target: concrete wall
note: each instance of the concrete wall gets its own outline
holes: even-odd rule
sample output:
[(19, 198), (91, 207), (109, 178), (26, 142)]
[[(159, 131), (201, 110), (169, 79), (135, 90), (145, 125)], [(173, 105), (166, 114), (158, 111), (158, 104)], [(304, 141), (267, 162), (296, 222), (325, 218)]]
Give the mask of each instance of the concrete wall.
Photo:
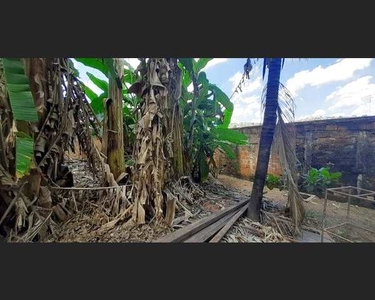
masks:
[[(362, 176), (362, 187), (368, 189), (375, 190), (375, 117), (361, 117), (359, 118), (331, 119), (296, 123), (296, 146), (297, 156), (302, 165), (303, 172), (307, 170), (311, 167), (319, 168), (325, 166), (329, 163), (332, 163), (331, 170), (343, 172), (342, 183), (344, 184), (357, 186), (357, 180)], [(232, 175), (240, 178), (251, 179), (254, 175), (256, 167), (261, 126), (253, 126), (251, 127), (235, 128), (249, 137), (250, 146), (237, 146), (237, 160), (233, 161), (226, 158), (222, 155), (218, 155), (218, 164), (223, 174)], [(277, 154), (272, 152), (269, 167), (269, 172), (280, 176), (282, 172)]]

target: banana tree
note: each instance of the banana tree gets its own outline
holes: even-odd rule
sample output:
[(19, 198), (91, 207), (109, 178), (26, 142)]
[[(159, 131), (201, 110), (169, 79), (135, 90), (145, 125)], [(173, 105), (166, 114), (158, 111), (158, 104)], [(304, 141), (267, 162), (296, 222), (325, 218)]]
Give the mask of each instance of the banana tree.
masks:
[(100, 79), (88, 71), (87, 75), (96, 86), (103, 91), (101, 95), (98, 95), (89, 88), (83, 85), (86, 94), (91, 101), (91, 106), (96, 114), (104, 114), (103, 121), (102, 152), (107, 158), (107, 162), (115, 179), (119, 179), (121, 175), (125, 172), (124, 149), (124, 142), (127, 138), (124, 134), (124, 124), (123, 115), (126, 108), (123, 104), (124, 93), (123, 84), (123, 79), (128, 79), (124, 74), (124, 63), (123, 59), (113, 58), (76, 58), (75, 60), (82, 63), (86, 66), (93, 68), (101, 72), (107, 78), (104, 80)]
[[(211, 59), (209, 58), (202, 58), (196, 61), (191, 58), (188, 59), (180, 59), (182, 69), (184, 74), (182, 90), (181, 105), (184, 111), (184, 130), (185, 160), (195, 181), (201, 181), (207, 178), (209, 171), (209, 165), (216, 165), (213, 158), (216, 150), (223, 152), (230, 158), (235, 158), (234, 147), (237, 145), (243, 145), (247, 144), (247, 137), (238, 131), (228, 128), (233, 111), (233, 104), (225, 93), (217, 86), (209, 82), (206, 75), (202, 70)], [(188, 92), (188, 86), (193, 84), (193, 92)]]
[[(182, 175), (191, 174), (194, 169), (204, 179), (208, 174), (208, 164), (216, 149), (234, 154), (232, 147), (235, 143), (246, 143), (246, 137), (238, 132), (237, 136), (228, 127), (233, 109), (233, 105), (225, 94), (219, 88), (208, 81), (205, 73), (201, 71), (211, 59), (203, 58), (198, 60), (169, 58), (171, 59), (141, 59), (140, 64), (136, 70), (125, 69), (128, 75), (126, 81), (132, 85), (128, 88), (124, 87), (123, 95), (126, 103), (129, 96), (135, 95), (138, 100), (137, 106), (133, 106), (134, 110), (138, 114), (134, 117), (137, 123), (134, 129), (135, 136), (134, 151), (135, 169), (133, 181), (134, 185), (132, 199), (134, 207), (133, 214), (133, 220), (138, 223), (143, 223), (148, 219), (159, 218), (162, 214), (163, 206), (165, 202), (161, 197), (170, 194), (164, 190), (170, 179), (179, 179)], [(88, 72), (89, 79), (104, 92), (99, 97), (106, 97), (107, 87), (106, 81), (100, 80)], [(92, 106), (99, 113), (102, 108), (101, 101), (97, 100), (98, 96), (86, 87), (86, 93), (91, 99)], [(85, 61), (81, 59), (75, 59), (92, 67), (98, 65), (98, 61)], [(190, 93), (187, 87), (192, 83), (195, 87), (195, 93)], [(184, 149), (188, 152), (188, 156), (184, 155)], [(97, 69), (103, 68), (103, 62)]]
[[(139, 102), (139, 98), (129, 93), (129, 87), (139, 79), (133, 68), (129, 65), (125, 63), (122, 69), (123, 75), (121, 79), (122, 83), (121, 85), (123, 106), (122, 104), (123, 120), (123, 137), (125, 151), (127, 155), (131, 155), (134, 141), (134, 135), (133, 131), (136, 123), (136, 112)], [(100, 72), (104, 76), (104, 80), (99, 78), (90, 72), (86, 72), (86, 74), (90, 80), (101, 92), (99, 95), (96, 93), (86, 85), (81, 82), (83, 88), (92, 108), (99, 120), (104, 120), (105, 105), (104, 100), (109, 98), (109, 89), (110, 71), (107, 64), (111, 62), (104, 59), (96, 58), (75, 58), (74, 60), (81, 63), (86, 66), (94, 69)]]
[[(32, 160), (34, 143), (27, 122), (38, 123), (38, 116), (30, 86), (29, 78), (26, 74), (23, 62), (19, 59), (2, 58), (0, 61), (0, 75), (1, 93), (0, 97), (1, 107), (1, 118), (0, 122), (1, 140), (1, 160), (3, 168), (8, 171), (19, 179), (29, 171)], [(15, 157), (12, 155), (14, 154), (12, 148), (15, 149)]]
[(73, 147), (75, 137), (78, 138), (81, 149), (90, 157), (90, 150), (91, 128), (97, 130), (95, 122), (91, 116), (86, 103), (75, 76), (76, 72), (69, 59), (61, 58), (42, 58), (12, 59), (2, 58), (0, 64), (0, 113), (1, 117), (0, 128), (0, 193), (1, 197), (0, 210), (0, 229), (13, 227), (13, 237), (18, 238), (17, 232), (23, 235), (18, 237), (23, 241), (31, 240), (45, 230), (49, 220), (59, 203), (52, 203), (51, 195), (46, 185), (51, 184), (56, 185), (73, 186), (73, 179), (69, 175), (69, 170), (64, 164), (64, 152)]
[(170, 120), (170, 94), (168, 90), (170, 81), (171, 69), (168, 59), (162, 58), (151, 58), (149, 59), (142, 59), (140, 65), (137, 69), (141, 75), (140, 80), (132, 85), (130, 92), (136, 93), (141, 100), (139, 107), (139, 115), (135, 129), (135, 135), (136, 137), (134, 147), (135, 173), (133, 178), (132, 199), (133, 203), (132, 220), (138, 224), (142, 224), (149, 220), (154, 219), (159, 222), (163, 217), (163, 212), (165, 207), (165, 203), (169, 201), (168, 197), (171, 195), (166, 188), (168, 181), (171, 176), (172, 141), (168, 137), (171, 128), (167, 126), (171, 124)]
[[(49, 218), (45, 215), (41, 214), (33, 218), (36, 208), (40, 203), (30, 204), (31, 199), (38, 199), (39, 195), (42, 174), (34, 155), (35, 141), (39, 131), (41, 122), (46, 117), (44, 106), (47, 94), (43, 88), (46, 84), (41, 79), (40, 74), (44, 68), (44, 60), (36, 58), (23, 59), (3, 58), (0, 63), (1, 90), (0, 97), (1, 115), (0, 134), (2, 158), (2, 165), (0, 169), (0, 176), (7, 181), (1, 180), (0, 197), (3, 201), (0, 204), (1, 228), (13, 228), (15, 234), (23, 230), (27, 224), (29, 229), (33, 230), (37, 227), (41, 228), (41, 222)], [(27, 210), (27, 206), (32, 207)]]
[(102, 147), (104, 155), (107, 157), (108, 164), (114, 176), (118, 181), (119, 177), (125, 172), (124, 151), (123, 117), (122, 82), (117, 80), (117, 79), (121, 80), (123, 73), (123, 60), (121, 59), (114, 58), (113, 63), (116, 70), (116, 74), (109, 73), (109, 98), (105, 100), (105, 106), (103, 128)]

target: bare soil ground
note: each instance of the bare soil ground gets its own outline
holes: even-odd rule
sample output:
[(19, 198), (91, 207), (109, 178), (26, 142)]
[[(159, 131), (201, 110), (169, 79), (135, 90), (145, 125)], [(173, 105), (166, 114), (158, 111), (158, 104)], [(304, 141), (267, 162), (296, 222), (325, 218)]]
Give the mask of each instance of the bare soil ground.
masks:
[[(363, 227), (369, 230), (375, 231), (375, 210), (354, 205), (351, 205), (350, 210), (350, 222), (355, 225)], [(305, 225), (321, 230), (323, 214), (324, 200), (317, 197), (315, 197), (312, 201), (304, 202), (306, 213)], [(347, 221), (347, 204), (328, 200), (326, 218), (326, 227), (338, 225)], [(363, 230), (355, 228), (351, 226), (345, 226), (332, 229), (332, 232), (351, 241), (360, 242), (375, 242), (375, 234), (367, 232)], [(218, 178), (225, 186), (237, 189), (242, 193), (250, 197), (252, 186), (252, 182), (225, 175), (219, 175)], [(270, 190), (266, 188), (264, 189), (268, 192), (264, 195), (266, 197), (274, 202), (284, 205), (287, 203), (287, 192), (276, 189)], [(343, 242), (345, 241), (333, 235), (329, 235), (337, 242)]]

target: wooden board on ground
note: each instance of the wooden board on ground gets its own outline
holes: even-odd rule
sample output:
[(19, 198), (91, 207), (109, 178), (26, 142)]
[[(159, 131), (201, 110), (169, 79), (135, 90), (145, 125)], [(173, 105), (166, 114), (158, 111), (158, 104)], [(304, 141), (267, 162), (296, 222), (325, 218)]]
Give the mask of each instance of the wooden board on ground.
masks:
[(164, 243), (179, 242), (183, 241), (187, 239), (199, 231), (215, 222), (225, 216), (241, 208), (249, 202), (249, 200), (245, 200), (240, 202), (237, 204), (220, 211), (214, 212), (209, 216), (191, 224), (161, 238), (155, 241), (155, 243)]
[(247, 205), (246, 205), (230, 219), (228, 223), (208, 242), (213, 243), (218, 243), (225, 235), (237, 220), (244, 214), (248, 207)]
[(209, 239), (222, 228), (223, 228), (228, 221), (238, 212), (236, 211), (233, 212), (227, 215), (203, 229), (191, 237), (184, 241), (184, 243), (202, 243), (208, 240)]

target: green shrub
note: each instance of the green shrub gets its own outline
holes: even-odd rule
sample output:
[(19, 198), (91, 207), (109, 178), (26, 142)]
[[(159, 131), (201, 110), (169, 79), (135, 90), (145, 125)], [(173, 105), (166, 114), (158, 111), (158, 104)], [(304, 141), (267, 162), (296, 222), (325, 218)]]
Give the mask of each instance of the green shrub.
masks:
[(319, 170), (315, 168), (311, 168), (308, 173), (303, 176), (304, 180), (303, 185), (307, 192), (315, 194), (320, 197), (324, 196), (325, 189), (331, 187), (338, 182), (342, 175), (342, 172), (330, 172), (328, 167), (324, 167), (319, 169)]
[(266, 185), (271, 191), (274, 188), (280, 188), (278, 189), (282, 190), (282, 186), (281, 179), (280, 177), (272, 174), (268, 174), (266, 180)]

